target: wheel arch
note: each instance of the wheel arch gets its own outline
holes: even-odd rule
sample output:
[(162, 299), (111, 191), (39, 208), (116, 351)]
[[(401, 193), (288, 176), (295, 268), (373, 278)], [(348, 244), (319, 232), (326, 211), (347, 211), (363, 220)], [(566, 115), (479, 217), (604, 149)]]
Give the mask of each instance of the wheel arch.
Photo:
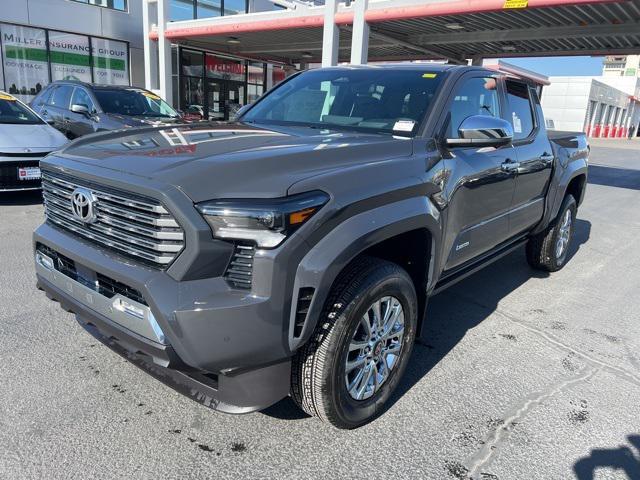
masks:
[[(419, 303), (419, 328), (427, 297), (427, 287), (432, 280), (437, 247), (440, 237), (439, 212), (427, 197), (415, 197), (374, 209), (355, 216), (342, 223), (321, 240), (302, 260), (298, 266), (292, 296), (289, 330), (289, 348), (294, 352), (309, 339), (317, 324), (330, 291), (339, 275), (354, 261), (364, 255), (371, 256), (391, 261), (405, 268), (414, 282)], [(306, 288), (313, 288), (312, 299), (302, 320), (297, 314), (300, 308), (299, 295)], [(295, 327), (301, 320), (303, 325), (295, 335)]]

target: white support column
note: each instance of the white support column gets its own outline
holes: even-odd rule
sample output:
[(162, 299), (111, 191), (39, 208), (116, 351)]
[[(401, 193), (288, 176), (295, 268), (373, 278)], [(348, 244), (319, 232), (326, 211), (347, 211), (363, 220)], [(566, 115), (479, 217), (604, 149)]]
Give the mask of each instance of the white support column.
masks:
[(158, 72), (157, 68), (158, 62), (158, 54), (157, 43), (149, 38), (153, 23), (157, 16), (157, 12), (155, 0), (143, 0), (143, 34), (145, 88), (148, 90), (158, 90)]
[(158, 21), (157, 25), (158, 35), (158, 53), (159, 75), (159, 88), (161, 96), (171, 105), (173, 105), (172, 78), (171, 49), (171, 43), (165, 36), (165, 32), (166, 26), (169, 20), (169, 0), (157, 0), (157, 13)]
[(365, 15), (368, 5), (368, 0), (356, 0), (354, 6), (354, 15), (352, 36), (351, 59), (351, 64), (358, 65), (363, 65), (368, 63), (368, 53), (370, 28), (365, 19)]
[(339, 44), (339, 30), (335, 22), (335, 16), (338, 5), (338, 0), (327, 0), (325, 3), (325, 11), (323, 37), (322, 62), (322, 67), (336, 66), (338, 62)]

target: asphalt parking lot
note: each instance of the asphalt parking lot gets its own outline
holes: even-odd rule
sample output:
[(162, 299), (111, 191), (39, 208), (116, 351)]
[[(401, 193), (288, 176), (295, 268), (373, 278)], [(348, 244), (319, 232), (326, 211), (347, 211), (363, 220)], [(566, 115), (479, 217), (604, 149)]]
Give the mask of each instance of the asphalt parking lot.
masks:
[(0, 478), (246, 478), (301, 479), (312, 478), (529, 479), (640, 479), (640, 156), (640, 142), (621, 140), (594, 143), (586, 200), (579, 212), (570, 263), (560, 272), (546, 276), (529, 269), (520, 250), (434, 298), (429, 306), (429, 344), (417, 346), (409, 369), (388, 411), (376, 421), (356, 431), (338, 431), (300, 413), (289, 399), (263, 412), (239, 417), (215, 413), (164, 386), (95, 341), (74, 320), (35, 288), (30, 233), (44, 217), (38, 195), (0, 195), (0, 422)]

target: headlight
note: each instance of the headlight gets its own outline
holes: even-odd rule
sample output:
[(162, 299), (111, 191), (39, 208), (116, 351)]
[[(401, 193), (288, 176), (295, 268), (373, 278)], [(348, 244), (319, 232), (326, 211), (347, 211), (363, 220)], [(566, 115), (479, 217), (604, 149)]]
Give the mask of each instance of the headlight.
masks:
[(329, 196), (320, 190), (306, 193), (278, 199), (224, 200), (212, 201), (201, 203), (196, 206), (211, 227), (214, 237), (222, 239), (244, 240), (253, 241), (261, 248), (274, 248), (281, 244), (290, 234), (301, 226), (308, 220), (329, 200)]

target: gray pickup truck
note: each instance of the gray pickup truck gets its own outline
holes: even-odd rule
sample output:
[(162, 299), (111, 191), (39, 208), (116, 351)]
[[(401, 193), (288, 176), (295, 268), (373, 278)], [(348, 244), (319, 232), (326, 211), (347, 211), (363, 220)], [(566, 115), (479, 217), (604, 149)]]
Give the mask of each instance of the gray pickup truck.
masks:
[(415, 65), (377, 67), (341, 67), (313, 70), (290, 77), (229, 123), (140, 128), (83, 137), (41, 161), (46, 220), (33, 234), (37, 284), (101, 341), (154, 376), (215, 410), (239, 414), (265, 408), (289, 395), (303, 410), (341, 428), (356, 428), (380, 414), (410, 361), (413, 343), (421, 337), (428, 298), (485, 265), (524, 245), (531, 267), (555, 272), (566, 264), (577, 210), (585, 193), (589, 147), (582, 133), (547, 134), (536, 86), (523, 79), (476, 67)]

